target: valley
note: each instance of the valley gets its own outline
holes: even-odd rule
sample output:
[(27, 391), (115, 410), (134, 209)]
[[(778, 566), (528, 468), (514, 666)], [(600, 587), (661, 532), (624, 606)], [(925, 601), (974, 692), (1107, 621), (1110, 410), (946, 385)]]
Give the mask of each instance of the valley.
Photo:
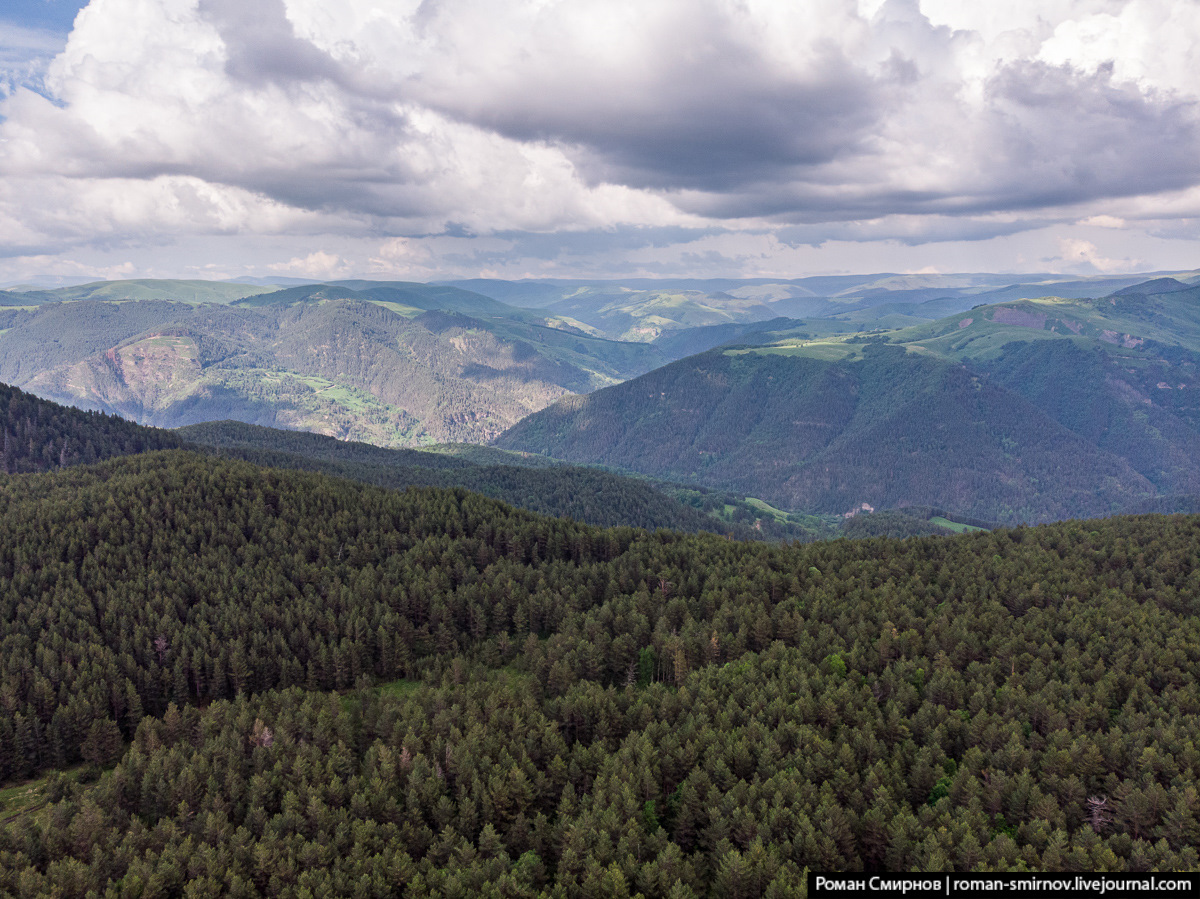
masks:
[[(433, 284), (351, 281), (281, 287), (210, 282), (110, 282), (51, 291), (12, 291), (0, 314), (0, 379), (43, 396), (161, 427), (177, 427), (227, 419), (397, 448), (441, 444), (486, 445), (639, 475), (770, 504), (786, 515), (841, 516), (865, 503), (876, 510), (928, 507), (992, 523), (1035, 522), (1136, 510), (1154, 502), (1183, 508), (1200, 489), (1200, 394), (1196, 389), (1200, 344), (1200, 301), (1194, 272), (1168, 276), (1076, 280), (1042, 277), (1015, 284), (995, 275), (812, 278), (793, 281), (468, 281)], [(775, 536), (827, 533), (743, 504), (734, 524), (785, 526)], [(700, 500), (709, 515), (721, 516), (719, 503)]]

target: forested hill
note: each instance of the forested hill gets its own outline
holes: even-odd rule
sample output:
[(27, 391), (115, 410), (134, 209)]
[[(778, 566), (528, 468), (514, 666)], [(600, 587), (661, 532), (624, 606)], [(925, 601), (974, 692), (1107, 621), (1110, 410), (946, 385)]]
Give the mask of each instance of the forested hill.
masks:
[(41, 471), (146, 451), (180, 446), (183, 442), (170, 432), (142, 427), (117, 416), (85, 411), (48, 402), (0, 382), (0, 427), (3, 431), (0, 446), (0, 471), (8, 474)]
[[(570, 397), (524, 419), (495, 441), (504, 449), (540, 452), (579, 463), (601, 464), (758, 496), (781, 508), (843, 513), (866, 504), (879, 508), (931, 505), (1006, 523), (1099, 515), (1140, 508), (1152, 498), (1200, 496), (1200, 288), (1157, 278), (1094, 300), (1051, 297), (983, 305), (923, 324), (907, 313), (867, 320), (776, 322), (736, 338), (742, 345), (699, 354), (582, 398)], [(696, 347), (720, 338), (697, 331), (681, 333), (679, 339)], [(911, 325), (897, 330), (847, 335), (855, 321), (865, 329)]]
[(112, 770), (36, 781), (27, 804), (0, 810), (0, 893), (45, 894), (224, 894), (502, 895), (789, 896), (797, 893), (804, 868), (1137, 870), (1197, 868), (1200, 831), (1200, 682), (1200, 518), (1146, 516), (1003, 530), (957, 538), (845, 541), (788, 547), (629, 529), (604, 530), (523, 512), (460, 490), (388, 490), (171, 451), (45, 474), (0, 478), (0, 699), (0, 780), (89, 762)]
[[(528, 510), (604, 526), (623, 526), (716, 532), (744, 539), (812, 539), (833, 534), (829, 526), (820, 531), (793, 522), (780, 522), (745, 501), (722, 495), (710, 498), (692, 490), (684, 491), (701, 506), (690, 505), (643, 480), (591, 468), (546, 462), (534, 468), (497, 464), (476, 464), (450, 455), (412, 450), (393, 450), (306, 433), (265, 428), (232, 421), (207, 423), (172, 431), (142, 426), (115, 416), (65, 407), (0, 383), (0, 471), (11, 473), (35, 472), (159, 449), (179, 448), (243, 459), (259, 465), (319, 472), (388, 488), (417, 486), (466, 488)], [(737, 520), (721, 520), (704, 511), (705, 499), (724, 507), (732, 503), (739, 514)], [(479, 451), (490, 457), (506, 457), (495, 450)]]
[(538, 452), (584, 464), (607, 464), (650, 475), (745, 492), (784, 508), (844, 512), (866, 503), (878, 508), (930, 505), (1007, 523), (1102, 515), (1154, 495), (1155, 485), (1124, 460), (1050, 418), (1024, 397), (952, 361), (881, 344), (846, 344), (831, 358), (809, 348), (718, 349), (665, 366), (639, 378), (586, 396), (568, 398), (523, 420), (495, 441), (503, 449)]
[[(523, 509), (554, 516), (565, 516), (587, 524), (717, 532), (744, 539), (810, 539), (833, 535), (831, 527), (822, 532), (786, 521), (781, 523), (747, 503), (728, 497), (720, 497), (722, 507), (729, 500), (746, 513), (740, 521), (724, 521), (684, 502), (643, 480), (594, 468), (541, 461), (535, 468), (511, 464), (475, 464), (446, 454), (413, 450), (394, 450), (302, 432), (281, 431), (228, 420), (185, 427), (177, 431), (185, 440), (219, 454), (266, 466), (318, 472), (383, 487), (456, 487), (471, 490)], [(488, 455), (518, 461), (518, 456), (491, 450)]]

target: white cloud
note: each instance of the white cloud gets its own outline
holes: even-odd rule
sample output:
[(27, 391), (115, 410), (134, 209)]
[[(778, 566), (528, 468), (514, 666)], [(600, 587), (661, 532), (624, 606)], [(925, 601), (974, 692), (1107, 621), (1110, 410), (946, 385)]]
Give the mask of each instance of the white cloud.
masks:
[(83, 280), (110, 280), (136, 277), (139, 268), (131, 261), (107, 264), (96, 264), (57, 255), (28, 255), (7, 260), (4, 269), (9, 275), (5, 280), (10, 282), (39, 279), (58, 279), (75, 282)]
[(1079, 225), (1116, 229), (1120, 229), (1126, 227), (1127, 223), (1125, 220), (1115, 216), (1104, 214), (1096, 214), (1080, 220)]
[(10, 94), (19, 86), (39, 88), (47, 67), (54, 56), (62, 49), (64, 41), (60, 36), (42, 30), (23, 27), (7, 22), (0, 21), (0, 97)]
[(268, 264), (267, 268), (273, 272), (301, 277), (327, 280), (350, 273), (348, 265), (339, 255), (319, 250), (302, 257), (293, 257), (289, 262)]
[(1106, 273), (1136, 270), (1143, 265), (1141, 261), (1128, 258), (1115, 259), (1105, 256), (1095, 244), (1089, 241), (1073, 238), (1063, 238), (1058, 241), (1060, 259), (1066, 264), (1062, 268), (1068, 271), (1085, 271), (1092, 269)]
[(1058, 22), (1052, 35), (1041, 47), (1039, 57), (1052, 64), (1068, 64), (1090, 72), (1111, 65), (1115, 79), (1132, 81), (1147, 90), (1176, 91), (1196, 96), (1196, 70), (1200, 57), (1194, 37), (1200, 30), (1200, 5), (1193, 3), (1164, 3), (1153, 0), (1132, 0)]
[[(1196, 51), (1189, 37), (1200, 31), (1200, 5), (1162, 0), (1022, 0), (1002, 5), (923, 0), (577, 0), (567, 3), (526, 0), (348, 0), (334, 7), (320, 0), (92, 0), (44, 78), (49, 98), (16, 86), (0, 107), (0, 254), (31, 256), (86, 246), (162, 246), (222, 235), (315, 237), (281, 266), (319, 266), (330, 234), (362, 242), (337, 264), (420, 272), (437, 270), (438, 258), (400, 255), (388, 238), (442, 233), (467, 235), (556, 234), (574, 248), (568, 234), (682, 228), (785, 235), (756, 256), (794, 260), (790, 246), (893, 240), (911, 248), (933, 241), (1001, 239), (1012, 232), (1078, 222), (1081, 228), (1180, 228), (1163, 219), (1200, 217)], [(54, 52), (48, 37), (0, 31), (0, 46), (28, 44), (32, 56)], [(1064, 258), (1099, 267), (1118, 258), (1072, 250)]]

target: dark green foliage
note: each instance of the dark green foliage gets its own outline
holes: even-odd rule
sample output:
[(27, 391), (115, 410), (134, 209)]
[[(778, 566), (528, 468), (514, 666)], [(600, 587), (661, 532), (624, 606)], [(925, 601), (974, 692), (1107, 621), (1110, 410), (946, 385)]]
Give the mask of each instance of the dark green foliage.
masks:
[[(1136, 870), (1197, 868), (1200, 709), (1200, 518), (1146, 516), (993, 531), (956, 538), (844, 541), (798, 546), (739, 543), (714, 536), (599, 529), (524, 513), (464, 491), (390, 491), (172, 451), (4, 481), (0, 488), (0, 700), (0, 761), (8, 779), (109, 755), (114, 727), (133, 745), (93, 786), (61, 782), (62, 800), (0, 834), (0, 893), (207, 893), (417, 895), (796, 895), (805, 868)], [(403, 677), (408, 689), (372, 689)]]
[[(599, 470), (553, 463), (549, 460), (522, 460), (516, 455), (478, 447), (481, 458), (521, 461), (522, 465), (474, 464), (447, 454), (408, 450), (393, 450), (306, 433), (265, 428), (232, 421), (205, 423), (172, 432), (139, 426), (118, 417), (61, 406), (0, 383), (0, 472), (15, 473), (33, 472), (165, 448), (187, 446), (267, 466), (324, 473), (382, 487), (456, 487), (472, 490), (530, 511), (605, 526), (627, 526), (722, 533), (742, 539), (811, 539), (819, 532), (799, 524), (757, 526), (752, 507), (740, 503), (733, 521), (712, 516), (709, 506), (687, 504), (645, 481)], [(732, 498), (717, 494), (713, 502), (733, 502)], [(682, 491), (698, 497), (699, 490)]]
[(843, 535), (848, 538), (859, 539), (870, 537), (884, 537), (903, 538), (913, 536), (947, 535), (953, 532), (928, 520), (930, 516), (913, 513), (907, 510), (891, 510), (872, 513), (859, 513), (846, 520), (843, 526)]
[(1068, 340), (1009, 342), (1000, 356), (976, 364), (997, 383), (1024, 396), (1051, 417), (1096, 447), (1122, 458), (1163, 493), (1200, 493), (1200, 359), (1175, 347), (1153, 346), (1149, 360), (1140, 353), (1114, 351), (1111, 347)]
[(117, 725), (111, 718), (96, 718), (92, 723), (80, 747), (80, 755), (84, 761), (103, 766), (113, 763), (121, 756), (123, 749), (123, 738)]
[(4, 384), (0, 384), (0, 472), (9, 474), (41, 471), (158, 449), (182, 446), (182, 440), (168, 432), (141, 427), (118, 417), (66, 407), (51, 403)]
[(348, 441), (302, 431), (281, 430), (230, 420), (199, 423), (179, 428), (176, 433), (191, 444), (211, 447), (215, 449), (257, 451), (303, 457), (316, 462), (341, 463), (351, 466), (401, 468), (418, 468), (434, 470), (463, 470), (473, 466), (450, 455), (417, 450), (384, 448), (356, 441)]
[(637, 676), (637, 686), (646, 687), (654, 680), (657, 669), (657, 658), (654, 649), (647, 647), (640, 650), (638, 655)]
[[(682, 502), (645, 481), (597, 469), (545, 462), (534, 467), (511, 464), (474, 464), (446, 454), (411, 450), (393, 450), (301, 432), (282, 431), (234, 422), (216, 422), (182, 428), (178, 433), (190, 442), (213, 447), (221, 454), (267, 466), (319, 472), (384, 487), (462, 487), (514, 506), (547, 515), (568, 517), (588, 524), (728, 533), (741, 539), (812, 539), (817, 533), (798, 524), (756, 529), (748, 506), (743, 520), (723, 521), (704, 510)], [(519, 462), (518, 456), (490, 450), (490, 457)]]

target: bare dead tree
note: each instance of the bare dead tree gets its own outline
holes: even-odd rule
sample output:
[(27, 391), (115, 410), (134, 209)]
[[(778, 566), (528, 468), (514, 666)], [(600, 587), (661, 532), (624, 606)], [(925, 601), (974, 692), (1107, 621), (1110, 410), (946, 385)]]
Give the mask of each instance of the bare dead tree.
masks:
[(270, 747), (273, 743), (273, 733), (271, 729), (259, 719), (256, 718), (250, 739), (251, 745), (262, 747)]
[(1089, 815), (1089, 821), (1094, 832), (1099, 833), (1111, 822), (1111, 813), (1107, 808), (1107, 798), (1094, 796), (1086, 799)]

